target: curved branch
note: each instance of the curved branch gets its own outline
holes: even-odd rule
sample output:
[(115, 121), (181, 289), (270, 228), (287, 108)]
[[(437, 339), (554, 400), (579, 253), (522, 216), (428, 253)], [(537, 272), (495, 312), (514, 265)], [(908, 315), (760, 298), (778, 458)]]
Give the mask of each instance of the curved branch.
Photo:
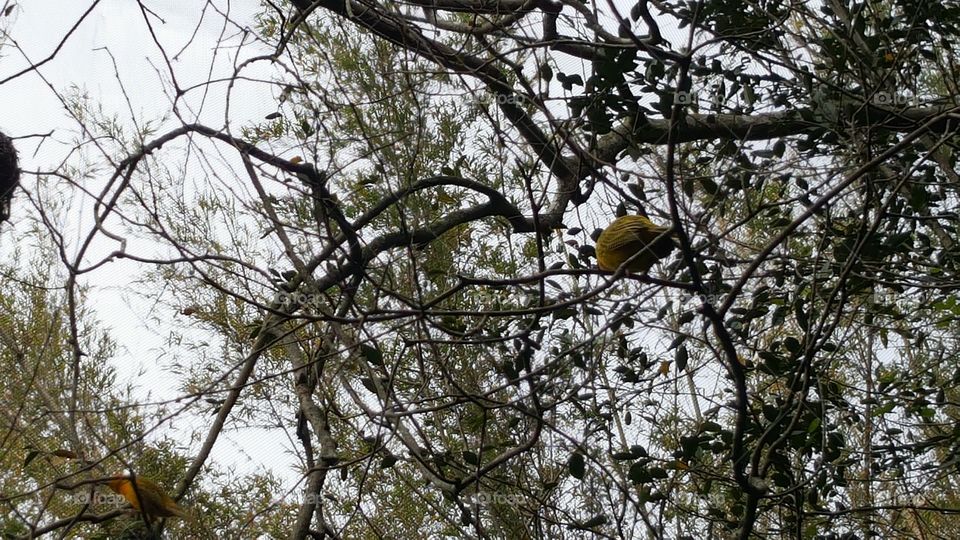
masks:
[[(632, 146), (640, 144), (666, 144), (670, 130), (674, 129), (674, 141), (678, 143), (729, 138), (740, 140), (763, 140), (794, 135), (823, 133), (829, 130), (829, 126), (816, 120), (816, 112), (812, 109), (798, 109), (786, 111), (748, 115), (724, 114), (686, 114), (672, 125), (669, 119), (643, 119), (640, 125), (632, 118), (628, 118), (600, 139), (596, 153), (601, 160), (607, 162), (615, 161), (618, 154)], [(890, 110), (860, 102), (856, 104), (863, 109), (851, 118), (852, 127), (869, 127), (874, 130), (883, 129), (895, 132), (910, 132), (923, 124), (928, 131), (940, 132), (947, 126), (948, 118), (946, 114), (954, 109), (944, 106), (911, 107), (900, 110)]]

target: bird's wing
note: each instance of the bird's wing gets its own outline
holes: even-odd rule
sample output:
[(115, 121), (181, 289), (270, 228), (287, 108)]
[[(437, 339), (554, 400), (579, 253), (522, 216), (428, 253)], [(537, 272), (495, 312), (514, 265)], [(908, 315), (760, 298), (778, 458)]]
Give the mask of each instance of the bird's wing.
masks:
[(618, 239), (617, 246), (625, 246), (626, 244), (634, 242), (638, 240), (645, 244), (649, 244), (657, 240), (659, 237), (664, 236), (669, 232), (669, 228), (655, 226), (650, 221), (642, 222), (637, 221), (627, 224), (622, 235)]

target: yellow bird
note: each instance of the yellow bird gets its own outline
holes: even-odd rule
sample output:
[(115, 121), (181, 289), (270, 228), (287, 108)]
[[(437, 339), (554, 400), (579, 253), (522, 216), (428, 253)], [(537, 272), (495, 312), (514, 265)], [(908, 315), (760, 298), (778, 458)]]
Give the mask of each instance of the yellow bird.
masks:
[(636, 215), (617, 217), (600, 235), (596, 244), (596, 255), (599, 268), (608, 271), (614, 271), (629, 259), (633, 258), (626, 268), (635, 273), (645, 273), (659, 260), (669, 255), (675, 247), (669, 233), (670, 229), (654, 225), (647, 217)]
[(180, 517), (186, 517), (186, 512), (154, 482), (141, 476), (136, 476), (135, 480), (131, 481), (131, 476), (119, 474), (107, 481), (108, 487), (125, 498), (136, 510), (146, 515), (149, 522), (157, 518)]

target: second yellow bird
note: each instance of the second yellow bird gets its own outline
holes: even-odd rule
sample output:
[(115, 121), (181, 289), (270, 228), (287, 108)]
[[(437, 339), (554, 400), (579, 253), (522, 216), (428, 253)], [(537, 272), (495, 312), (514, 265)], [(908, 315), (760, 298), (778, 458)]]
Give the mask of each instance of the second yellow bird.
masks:
[(153, 522), (156, 518), (179, 517), (186, 517), (186, 512), (154, 482), (141, 476), (135, 478), (136, 488), (128, 475), (117, 475), (107, 481), (108, 488), (121, 495), (137, 510), (146, 515), (148, 520)]
[(646, 217), (637, 215), (629, 215), (616, 218), (600, 235), (596, 244), (596, 255), (599, 268), (608, 271), (616, 271), (625, 261), (632, 260), (627, 266), (628, 271), (636, 273), (645, 273), (659, 260), (669, 255), (675, 247), (668, 228), (655, 225)]

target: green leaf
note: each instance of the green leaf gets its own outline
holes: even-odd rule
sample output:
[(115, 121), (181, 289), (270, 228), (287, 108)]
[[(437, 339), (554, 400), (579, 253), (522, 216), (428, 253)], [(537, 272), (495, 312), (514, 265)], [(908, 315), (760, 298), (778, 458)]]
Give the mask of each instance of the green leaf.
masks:
[(701, 430), (705, 432), (719, 432), (722, 430), (722, 426), (718, 423), (711, 421), (707, 421), (702, 424)]
[(372, 379), (368, 377), (362, 377), (360, 380), (361, 384), (369, 391), (375, 394), (377, 393), (377, 389), (376, 385)]
[(688, 360), (688, 349), (684, 346), (680, 346), (677, 350), (675, 355), (676, 369), (678, 372), (682, 372), (687, 368)]
[(549, 64), (544, 63), (540, 65), (539, 72), (539, 77), (548, 82), (553, 79), (553, 71)]
[(597, 527), (602, 525), (608, 522), (608, 518), (604, 514), (599, 514), (588, 520), (584, 522), (574, 525), (574, 528), (581, 529), (589, 529)]
[(871, 416), (881, 416), (890, 412), (894, 409), (895, 405), (893, 402), (888, 402), (873, 409)]
[(580, 452), (575, 452), (571, 457), (568, 463), (568, 468), (571, 475), (578, 480), (582, 480), (585, 475), (585, 458)]
[(23, 464), (24, 467), (28, 466), (40, 453), (40, 451), (36, 450), (32, 450), (28, 452)]
[(383, 353), (377, 348), (373, 346), (365, 344), (360, 344), (360, 351), (368, 363), (379, 366), (383, 365)]
[(628, 477), (633, 484), (640, 484), (649, 482), (653, 479), (647, 468), (647, 464), (643, 462), (638, 462), (631, 465), (628, 473)]

